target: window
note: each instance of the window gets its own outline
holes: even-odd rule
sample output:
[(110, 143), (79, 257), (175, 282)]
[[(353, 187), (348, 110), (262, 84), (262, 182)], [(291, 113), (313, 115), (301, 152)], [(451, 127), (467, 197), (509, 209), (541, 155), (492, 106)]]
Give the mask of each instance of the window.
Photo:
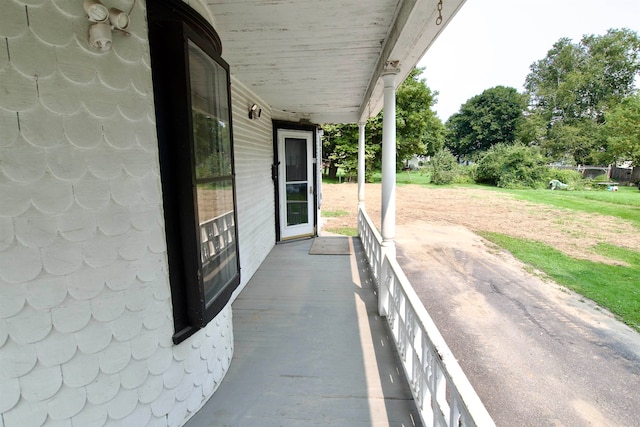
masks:
[(174, 343), (180, 342), (208, 323), (227, 304), (232, 293), (240, 281), (237, 236), (232, 127), (231, 122), (229, 67), (220, 57), (221, 45), (216, 33), (202, 18), (179, 0), (148, 1), (149, 34), (159, 149), (169, 267), (175, 327)]

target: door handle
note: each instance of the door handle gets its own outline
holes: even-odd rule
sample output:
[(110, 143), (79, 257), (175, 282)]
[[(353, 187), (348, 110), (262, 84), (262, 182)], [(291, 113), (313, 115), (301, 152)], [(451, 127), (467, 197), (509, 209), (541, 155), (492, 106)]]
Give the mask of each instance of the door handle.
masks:
[(313, 187), (311, 186), (309, 186), (309, 194), (313, 194)]

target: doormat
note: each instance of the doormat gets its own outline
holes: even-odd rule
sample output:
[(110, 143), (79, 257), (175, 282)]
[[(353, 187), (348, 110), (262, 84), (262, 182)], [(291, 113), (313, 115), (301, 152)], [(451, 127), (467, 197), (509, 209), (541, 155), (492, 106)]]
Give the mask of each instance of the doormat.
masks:
[(346, 236), (333, 236), (329, 237), (315, 237), (309, 252), (310, 255), (351, 255), (351, 247), (350, 238)]

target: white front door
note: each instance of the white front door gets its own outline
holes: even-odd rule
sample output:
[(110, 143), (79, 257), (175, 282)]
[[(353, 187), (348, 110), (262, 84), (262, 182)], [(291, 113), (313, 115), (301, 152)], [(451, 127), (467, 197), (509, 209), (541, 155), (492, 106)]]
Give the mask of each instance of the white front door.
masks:
[(280, 234), (281, 240), (313, 235), (315, 230), (314, 223), (314, 200), (312, 154), (313, 133), (309, 131), (287, 130), (279, 129), (278, 134), (279, 182)]

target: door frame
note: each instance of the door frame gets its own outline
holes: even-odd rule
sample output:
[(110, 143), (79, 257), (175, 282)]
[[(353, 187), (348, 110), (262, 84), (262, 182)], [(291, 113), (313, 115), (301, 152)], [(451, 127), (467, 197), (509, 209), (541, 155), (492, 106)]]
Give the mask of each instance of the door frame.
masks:
[[(318, 164), (317, 160), (318, 156), (318, 126), (312, 125), (279, 121), (273, 120), (273, 153), (272, 176), (274, 184), (276, 242), (280, 242), (302, 238), (316, 236), (318, 231), (318, 194), (319, 189), (318, 182)], [(280, 187), (286, 176), (281, 176), (281, 163), (285, 159), (280, 159), (279, 144), (279, 136), (281, 131), (298, 131), (307, 132), (311, 138), (311, 143), (312, 149), (310, 154), (312, 171), (311, 171), (313, 191), (312, 196), (313, 215), (309, 215), (313, 222), (312, 227), (313, 231), (309, 234), (282, 238), (281, 215), (287, 214), (280, 209), (281, 204)]]

